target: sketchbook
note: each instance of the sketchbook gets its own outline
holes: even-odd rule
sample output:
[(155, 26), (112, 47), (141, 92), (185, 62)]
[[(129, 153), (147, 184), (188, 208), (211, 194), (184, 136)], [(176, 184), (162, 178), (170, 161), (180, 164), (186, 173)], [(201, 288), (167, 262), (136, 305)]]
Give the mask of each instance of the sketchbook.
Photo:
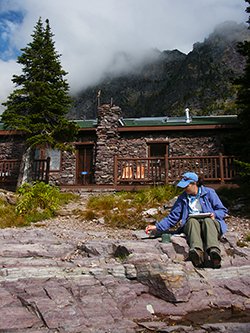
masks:
[(208, 217), (212, 214), (210, 213), (194, 213), (196, 214), (191, 214), (187, 217), (202, 218)]

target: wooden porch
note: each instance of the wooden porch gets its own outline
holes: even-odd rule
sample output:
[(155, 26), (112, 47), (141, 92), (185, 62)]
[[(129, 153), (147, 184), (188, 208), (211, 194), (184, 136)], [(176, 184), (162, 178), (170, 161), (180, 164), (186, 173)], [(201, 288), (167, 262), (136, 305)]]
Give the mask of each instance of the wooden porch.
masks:
[[(19, 172), (20, 170), (21, 160), (15, 159), (10, 159), (8, 160), (0, 160), (0, 186), (1, 188), (10, 189), (12, 190), (16, 188), (16, 186), (18, 179)], [(48, 159), (35, 159), (34, 161), (33, 176), (33, 180), (36, 181), (43, 181), (46, 183), (50, 182), (49, 181), (50, 163), (50, 157), (46, 158)]]
[[(121, 190), (133, 191), (152, 186), (178, 182), (185, 172), (192, 171), (202, 176), (205, 184), (215, 188), (225, 185), (230, 185), (237, 184), (238, 177), (237, 174), (237, 168), (234, 162), (236, 158), (235, 156), (226, 156), (220, 154), (217, 156), (192, 156), (170, 157), (166, 154), (165, 157), (137, 158), (126, 158), (114, 157), (114, 180), (113, 184), (104, 184), (100, 185), (94, 184), (78, 185), (63, 185), (59, 187), (70, 190), (80, 189), (84, 191), (93, 191), (97, 190), (104, 191), (123, 191)], [(17, 182), (21, 160), (4, 160), (0, 161), (0, 188), (15, 190)], [(50, 162), (50, 158), (35, 160), (33, 179), (49, 183)]]
[(166, 154), (165, 157), (137, 158), (120, 158), (115, 155), (114, 162), (114, 185), (129, 184), (161, 184), (172, 182), (176, 182), (180, 180), (182, 175), (186, 172), (192, 171), (203, 177), (205, 183), (216, 183), (221, 186), (227, 183), (231, 183), (237, 181), (237, 168), (234, 162), (236, 158), (235, 156), (225, 156), (221, 153), (217, 156), (191, 156), (171, 157)]

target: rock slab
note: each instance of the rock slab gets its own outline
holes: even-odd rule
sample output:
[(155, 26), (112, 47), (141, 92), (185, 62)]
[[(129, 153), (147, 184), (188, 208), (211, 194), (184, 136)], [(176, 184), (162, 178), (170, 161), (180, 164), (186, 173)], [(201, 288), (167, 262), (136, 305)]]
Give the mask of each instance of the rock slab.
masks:
[[(59, 235), (42, 229), (0, 229), (0, 332), (25, 332), (29, 333), (66, 332), (78, 333), (97, 332), (131, 333), (142, 332), (172, 332), (174, 327), (179, 332), (201, 331), (236, 332), (238, 327), (244, 332), (250, 331), (250, 249), (238, 247), (234, 233), (226, 233), (221, 241), (222, 255), (222, 269), (213, 270), (208, 258), (204, 269), (195, 269), (188, 257), (188, 246), (184, 237), (172, 236), (170, 243), (162, 243), (160, 238), (153, 239), (146, 237), (144, 232), (136, 232), (135, 240), (98, 239), (98, 233), (95, 239), (89, 239), (88, 232), (78, 233), (76, 237), (63, 238)], [(199, 328), (195, 328), (196, 323), (183, 324), (187, 315), (192, 312), (207, 311), (213, 310), (222, 315), (217, 325), (207, 320), (200, 323)], [(230, 319), (222, 314), (231, 313)], [(237, 314), (237, 321), (232, 321)]]

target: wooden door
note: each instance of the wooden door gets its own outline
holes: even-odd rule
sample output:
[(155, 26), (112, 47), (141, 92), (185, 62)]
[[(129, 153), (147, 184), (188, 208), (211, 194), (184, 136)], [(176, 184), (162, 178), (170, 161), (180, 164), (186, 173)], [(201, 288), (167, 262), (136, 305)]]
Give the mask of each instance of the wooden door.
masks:
[(93, 145), (85, 145), (81, 146), (77, 146), (77, 172), (76, 183), (79, 185), (83, 185), (90, 184), (92, 183), (92, 179), (93, 173), (92, 175), (93, 169)]

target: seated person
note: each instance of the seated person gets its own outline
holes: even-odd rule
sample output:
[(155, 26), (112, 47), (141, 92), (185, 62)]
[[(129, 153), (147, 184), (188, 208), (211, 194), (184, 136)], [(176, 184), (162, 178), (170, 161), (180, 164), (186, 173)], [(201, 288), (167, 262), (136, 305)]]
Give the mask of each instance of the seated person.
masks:
[[(146, 232), (156, 231), (165, 232), (182, 220), (181, 226), (176, 232), (184, 232), (187, 237), (187, 241), (190, 247), (189, 255), (191, 260), (195, 267), (203, 267), (204, 263), (204, 251), (206, 251), (210, 257), (214, 268), (221, 268), (221, 254), (219, 242), (220, 237), (227, 230), (227, 226), (223, 219), (227, 213), (227, 209), (223, 205), (220, 199), (213, 188), (204, 187), (202, 184), (202, 179), (196, 174), (192, 172), (188, 172), (183, 175), (181, 181), (176, 185), (184, 189), (184, 191), (178, 198), (171, 210), (170, 214), (155, 225), (150, 225), (146, 227)], [(192, 217), (191, 214), (196, 214), (198, 213), (211, 213), (206, 217)]]

